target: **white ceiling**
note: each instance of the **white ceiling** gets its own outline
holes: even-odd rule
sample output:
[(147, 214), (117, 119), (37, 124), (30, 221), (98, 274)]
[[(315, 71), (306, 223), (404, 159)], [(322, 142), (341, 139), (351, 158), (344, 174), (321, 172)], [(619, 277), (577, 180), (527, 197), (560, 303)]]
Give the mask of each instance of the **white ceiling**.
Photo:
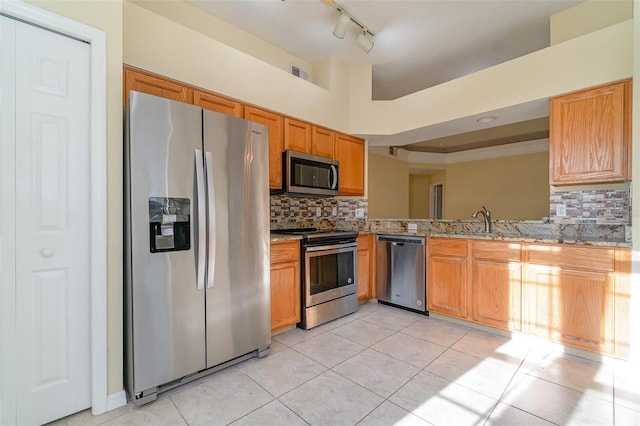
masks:
[[(296, 56), (310, 62), (333, 55), (348, 63), (372, 63), (374, 99), (393, 99), (506, 61), (549, 46), (549, 16), (582, 2), (577, 0), (452, 0), (442, 1), (420, 0), (337, 0), (350, 14), (376, 34), (374, 47), (367, 55), (357, 47), (354, 41), (359, 29), (355, 24), (351, 25), (344, 39), (335, 38), (332, 33), (338, 13), (328, 0), (191, 0), (191, 4)], [(435, 126), (433, 135), (429, 128), (419, 129), (394, 141), (387, 137), (372, 140), (375, 144), (400, 145), (443, 136), (443, 128), (460, 133), (478, 128), (474, 118), (454, 122)], [(519, 108), (509, 113), (508, 122), (516, 122), (540, 117), (544, 102)], [(486, 127), (508, 124), (504, 122), (493, 122)], [(466, 122), (473, 123), (473, 128), (465, 127)], [(524, 114), (531, 110), (535, 111), (534, 116)]]

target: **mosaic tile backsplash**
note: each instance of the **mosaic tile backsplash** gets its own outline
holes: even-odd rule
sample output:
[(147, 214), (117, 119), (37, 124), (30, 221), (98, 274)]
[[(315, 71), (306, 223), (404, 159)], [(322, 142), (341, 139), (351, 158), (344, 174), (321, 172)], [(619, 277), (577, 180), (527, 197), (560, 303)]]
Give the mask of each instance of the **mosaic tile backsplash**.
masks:
[(336, 228), (338, 220), (357, 219), (357, 213), (361, 213), (361, 220), (366, 221), (368, 214), (368, 203), (366, 199), (315, 198), (280, 196), (271, 196), (271, 213), (270, 220), (272, 229), (292, 228), (303, 227)]
[[(629, 189), (606, 189), (602, 190), (564, 191), (550, 193), (550, 217), (553, 223), (560, 224), (599, 224), (604, 225), (631, 224), (631, 198)], [(564, 204), (566, 208), (566, 216), (556, 216), (558, 204)]]

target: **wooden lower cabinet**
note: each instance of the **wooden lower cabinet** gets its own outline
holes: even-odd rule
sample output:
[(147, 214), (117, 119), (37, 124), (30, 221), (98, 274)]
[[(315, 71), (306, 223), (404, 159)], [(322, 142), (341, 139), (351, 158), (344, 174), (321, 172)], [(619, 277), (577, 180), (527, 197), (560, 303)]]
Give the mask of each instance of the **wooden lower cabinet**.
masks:
[(527, 331), (568, 345), (600, 353), (610, 354), (624, 357), (628, 352), (628, 330), (625, 324), (628, 320), (628, 301), (629, 295), (627, 281), (628, 262), (620, 261), (620, 257), (625, 255), (625, 249), (586, 247), (575, 247), (556, 245), (540, 245), (530, 245), (526, 279), (525, 297), (527, 301)]
[(375, 234), (360, 234), (357, 239), (357, 286), (358, 302), (362, 303), (375, 296), (375, 255), (374, 251), (375, 243)]
[(471, 296), (472, 304), (471, 317), (476, 322), (507, 330), (522, 331), (521, 311), (522, 268), (521, 263), (521, 245), (516, 243), (497, 241), (472, 241), (472, 255)]
[(431, 237), (428, 248), (428, 306), (430, 311), (502, 329), (532, 334), (585, 350), (622, 357), (629, 357), (630, 250), (625, 248), (526, 243), (503, 241), (468, 240)]
[(427, 299), (428, 310), (439, 313), (460, 318), (467, 318), (467, 272), (468, 268), (467, 255), (467, 241), (459, 239), (439, 238), (429, 238), (428, 248)]
[(271, 289), (271, 330), (279, 329), (283, 327), (297, 324), (301, 319), (301, 298), (300, 275), (300, 242), (296, 240), (292, 241), (272, 242), (271, 247), (271, 267), (270, 271)]

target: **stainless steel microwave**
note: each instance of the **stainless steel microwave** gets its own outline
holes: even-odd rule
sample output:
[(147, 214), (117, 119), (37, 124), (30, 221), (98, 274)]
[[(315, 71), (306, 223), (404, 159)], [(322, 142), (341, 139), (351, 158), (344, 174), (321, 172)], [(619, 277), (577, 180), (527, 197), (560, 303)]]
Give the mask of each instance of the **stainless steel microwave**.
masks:
[(328, 158), (318, 156), (290, 150), (283, 152), (283, 189), (273, 193), (302, 196), (328, 197), (338, 195), (339, 187), (339, 162)]

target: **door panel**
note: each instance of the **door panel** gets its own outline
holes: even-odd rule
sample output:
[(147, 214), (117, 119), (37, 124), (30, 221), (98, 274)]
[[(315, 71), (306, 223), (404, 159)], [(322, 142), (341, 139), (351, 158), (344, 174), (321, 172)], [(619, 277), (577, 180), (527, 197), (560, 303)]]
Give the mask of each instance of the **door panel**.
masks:
[(16, 329), (17, 413), (17, 423), (44, 423), (89, 407), (91, 402), (90, 327), (90, 213), (89, 162), (90, 158), (89, 133), (89, 45), (25, 24), (2, 18), (2, 26), (15, 24), (15, 104), (16, 108), (15, 163), (15, 230), (20, 237), (15, 240)]
[[(128, 366), (134, 374), (129, 376), (129, 393), (136, 393), (150, 389), (203, 369), (205, 365), (204, 318), (204, 291), (197, 289), (196, 271), (198, 256), (204, 257), (205, 253), (197, 253), (198, 239), (197, 205), (205, 201), (197, 199), (195, 183), (196, 166), (203, 168), (202, 154), (196, 158), (196, 150), (202, 149), (202, 113), (199, 107), (131, 91), (127, 141), (130, 154), (130, 165), (125, 166), (131, 182), (126, 201), (130, 217), (126, 218), (131, 234), (131, 266), (127, 273), (127, 306), (133, 304), (131, 315), (127, 322)], [(177, 251), (150, 252), (151, 198), (160, 203), (162, 222), (171, 221), (171, 216), (182, 213), (172, 209), (184, 202), (191, 219), (189, 231), (190, 247)]]
[(209, 250), (215, 249), (213, 267), (208, 273), (214, 273), (213, 287), (206, 289), (207, 357), (207, 367), (211, 367), (262, 347), (268, 346), (270, 342), (269, 233), (269, 193), (268, 134), (266, 126), (213, 112), (204, 111), (205, 151), (211, 153), (212, 163), (207, 173), (212, 173), (213, 187), (210, 191), (209, 209), (214, 209), (213, 222), (209, 224)]

